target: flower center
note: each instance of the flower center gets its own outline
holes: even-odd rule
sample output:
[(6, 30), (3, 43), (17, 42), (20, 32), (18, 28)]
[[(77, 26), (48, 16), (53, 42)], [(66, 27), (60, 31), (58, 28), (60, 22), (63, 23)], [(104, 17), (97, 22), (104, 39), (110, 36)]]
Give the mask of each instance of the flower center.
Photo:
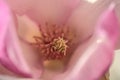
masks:
[(58, 38), (53, 40), (52, 45), (52, 49), (56, 52), (60, 52), (58, 53), (66, 55), (66, 51), (68, 46), (67, 47), (67, 43), (66, 45), (67, 41), (60, 37)]
[(40, 27), (40, 32), (41, 36), (40, 37), (36, 36), (34, 36), (34, 38), (36, 42), (37, 43), (33, 43), (38, 46), (37, 47), (39, 51), (39, 52), (43, 57), (45, 60), (57, 60), (62, 59), (66, 56), (68, 55), (68, 49), (69, 49), (72, 42), (75, 36), (73, 32), (74, 31), (69, 30), (71, 29), (65, 25), (60, 25), (62, 26), (57, 25), (45, 24), (46, 25), (42, 28), (40, 25), (39, 29)]

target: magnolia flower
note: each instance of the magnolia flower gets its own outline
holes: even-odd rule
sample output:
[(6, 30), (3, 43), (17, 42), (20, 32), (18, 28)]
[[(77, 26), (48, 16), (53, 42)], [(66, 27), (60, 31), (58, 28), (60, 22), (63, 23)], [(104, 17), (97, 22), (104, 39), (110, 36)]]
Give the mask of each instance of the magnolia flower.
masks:
[[(114, 4), (110, 5), (110, 7), (103, 12), (100, 17), (95, 20), (97, 20), (96, 24), (91, 25), (95, 27), (90, 27), (90, 25), (84, 25), (87, 24), (86, 18), (81, 17), (82, 13), (78, 15), (76, 9), (81, 5), (82, 1), (78, 0), (51, 0), (53, 1), (45, 0), (35, 0), (37, 1), (29, 0), (16, 0), (13, 2), (8, 0), (9, 7), (3, 0), (0, 0), (0, 61), (2, 70), (2, 72), (14, 76), (20, 77), (35, 78), (43, 80), (98, 80), (102, 76), (103, 76), (108, 69), (112, 61), (113, 57), (113, 53), (115, 45), (117, 39), (118, 29), (117, 19), (115, 15), (114, 8)], [(83, 12), (84, 14), (84, 9)], [(52, 69), (51, 67), (52, 64)]]

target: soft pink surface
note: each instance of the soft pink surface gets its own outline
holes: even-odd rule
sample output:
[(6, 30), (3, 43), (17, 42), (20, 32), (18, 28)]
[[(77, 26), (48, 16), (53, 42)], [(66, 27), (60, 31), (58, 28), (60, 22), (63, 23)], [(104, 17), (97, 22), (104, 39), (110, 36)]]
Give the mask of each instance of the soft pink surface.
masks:
[(10, 70), (11, 70), (16, 73), (19, 74), (23, 75), (24, 76), (30, 77), (31, 76), (30, 73), (29, 69), (21, 54), (22, 52), (19, 42), (15, 29), (15, 25), (13, 20), (12, 17), (11, 13), (8, 7), (3, 1), (4, 0), (0, 0), (0, 18), (1, 16), (0, 21), (0, 46), (1, 44), (0, 49), (0, 62), (2, 65)]
[[(81, 46), (76, 50), (76, 54), (75, 52), (74, 55), (72, 59), (74, 61), (71, 61), (70, 66), (67, 71), (63, 74), (57, 76), (55, 80), (86, 80), (98, 80), (98, 78), (104, 74), (108, 69), (112, 61), (114, 53), (114, 46), (117, 38), (118, 32), (118, 26), (117, 19), (115, 15), (115, 12), (113, 6), (115, 5), (112, 5), (100, 18), (96, 27), (95, 34), (91, 40), (92, 41), (88, 42), (87, 48), (85, 48), (85, 49), (82, 47)], [(79, 55), (81, 48), (82, 48), (84, 49), (83, 55), (79, 59)]]

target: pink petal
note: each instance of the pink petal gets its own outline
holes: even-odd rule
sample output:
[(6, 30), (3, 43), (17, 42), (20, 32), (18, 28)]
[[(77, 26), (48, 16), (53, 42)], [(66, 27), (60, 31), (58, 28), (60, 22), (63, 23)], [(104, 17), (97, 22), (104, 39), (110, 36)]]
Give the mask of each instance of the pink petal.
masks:
[(74, 26), (77, 30), (78, 35), (79, 34), (81, 41), (85, 39), (93, 34), (96, 22), (98, 18), (103, 11), (104, 10), (106, 9), (111, 1), (112, 0), (95, 0), (97, 1), (93, 4), (89, 2), (87, 1), (89, 0), (81, 0), (81, 5), (79, 5), (79, 6), (73, 13), (70, 18), (68, 23), (71, 27), (71, 24), (73, 28)]
[(81, 0), (7, 0), (8, 2), (11, 6), (14, 11), (20, 14), (27, 14), (33, 19), (38, 22), (39, 22), (39, 24), (43, 22), (43, 23), (47, 21), (53, 23), (62, 23), (68, 19), (74, 9), (79, 5), (80, 1)]
[(21, 15), (28, 11), (31, 7), (32, 6), (34, 1), (32, 0), (6, 0), (13, 10), (17, 13)]
[(119, 37), (116, 49), (120, 49), (120, 0), (115, 0), (113, 1), (117, 4), (116, 7), (116, 11), (119, 21)]
[(32, 37), (35, 36), (40, 36), (40, 32), (39, 29), (38, 24), (37, 24), (27, 16), (26, 15), (20, 16), (17, 15), (18, 27), (17, 29), (19, 37), (21, 38), (19, 39), (25, 40), (23, 41), (31, 43), (35, 42), (34, 38)]
[(14, 72), (19, 75), (26, 77), (31, 77), (31, 73), (28, 66), (27, 65), (21, 54), (22, 53), (20, 45), (18, 41), (17, 34), (15, 30), (15, 25), (13, 21), (11, 13), (8, 7), (3, 1), (4, 0), (0, 0), (0, 18), (1, 16), (0, 21), (0, 64), (1, 64), (8, 69)]
[(39, 33), (38, 25), (34, 22), (32, 21), (34, 20), (32, 20), (28, 17), (24, 15), (22, 16), (18, 16), (17, 18), (19, 27), (18, 25), (18, 33), (19, 37), (23, 52), (22, 55), (25, 59), (28, 65), (31, 69), (34, 77), (40, 77), (41, 72), (42, 68), (42, 62), (41, 58), (39, 54), (40, 53), (36, 51), (33, 46), (30, 45), (30, 43), (35, 43), (35, 41), (33, 37), (34, 36), (40, 36), (40, 31)]
[[(57, 76), (54, 80), (99, 80), (100, 77), (108, 70), (110, 65), (111, 65), (113, 57), (114, 48), (116, 41), (118, 33), (118, 25), (117, 20), (114, 9), (114, 5), (112, 4), (109, 8), (100, 18), (97, 25), (94, 36), (87, 42), (83, 43), (83, 45), (79, 46), (72, 58), (67, 71), (66, 72), (62, 74)], [(83, 55), (81, 55), (81, 52), (83, 52)], [(84, 51), (81, 51), (82, 50)]]

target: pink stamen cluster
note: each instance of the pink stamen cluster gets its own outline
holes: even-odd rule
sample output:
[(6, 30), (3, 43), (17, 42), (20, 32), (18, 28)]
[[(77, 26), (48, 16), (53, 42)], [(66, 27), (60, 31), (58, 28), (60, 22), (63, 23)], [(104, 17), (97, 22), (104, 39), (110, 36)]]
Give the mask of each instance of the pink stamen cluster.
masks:
[(42, 54), (43, 58), (46, 60), (52, 60), (61, 59), (67, 55), (67, 51), (70, 46), (69, 45), (72, 40), (74, 35), (72, 37), (72, 33), (73, 34), (69, 28), (70, 27), (68, 27), (64, 25), (60, 26), (56, 25), (53, 25), (46, 23), (44, 28), (42, 28), (42, 26), (39, 27), (41, 36), (40, 37), (36, 36), (34, 36), (35, 41), (36, 41), (35, 45), (37, 45), (37, 47), (39, 50), (40, 54)]

